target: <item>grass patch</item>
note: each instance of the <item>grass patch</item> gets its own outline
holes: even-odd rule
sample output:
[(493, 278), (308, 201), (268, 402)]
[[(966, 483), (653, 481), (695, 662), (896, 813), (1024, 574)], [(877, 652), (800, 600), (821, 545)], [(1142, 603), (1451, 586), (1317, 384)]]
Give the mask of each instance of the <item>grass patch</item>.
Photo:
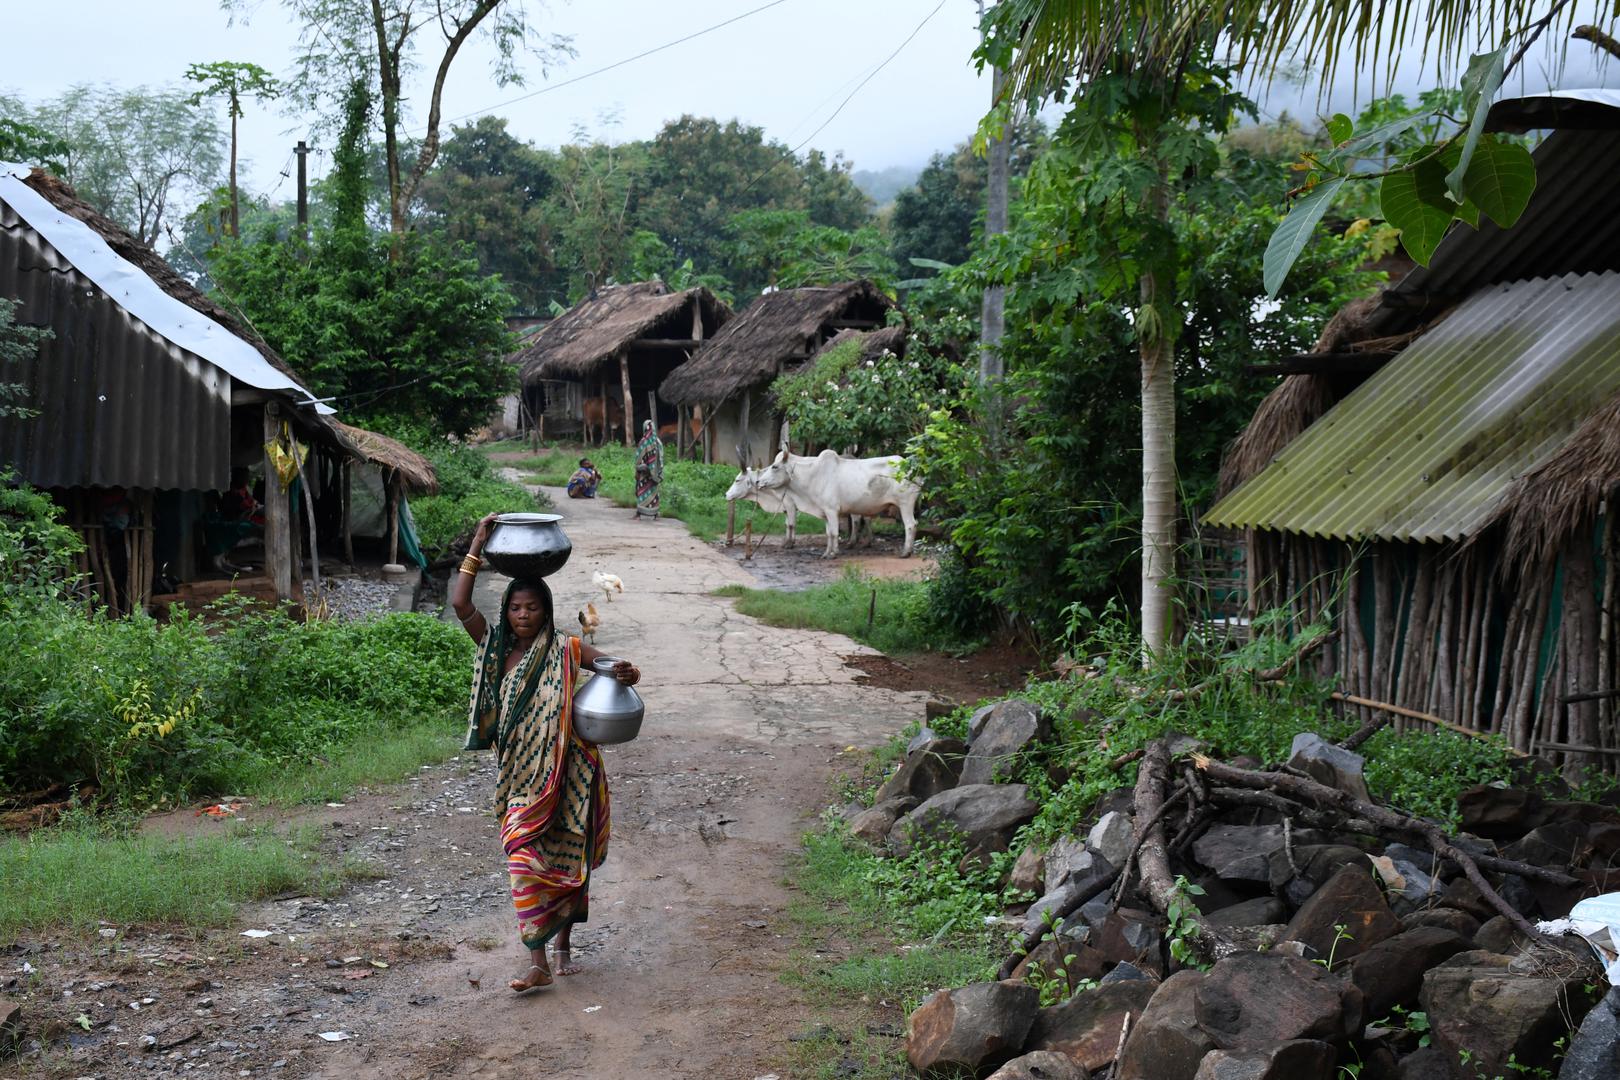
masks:
[[(964, 875), (955, 868), (962, 852), (950, 844), (921, 851), (903, 860), (883, 859), (847, 834), (841, 823), (829, 823), (807, 835), (790, 881), (802, 894), (786, 911), (798, 940), (784, 983), (803, 989), (820, 1014), (792, 1050), (793, 1076), (887, 1078), (905, 1073), (901, 1041), (895, 1035), (910, 1011), (934, 990), (992, 977), (999, 958), (998, 936), (985, 928), (983, 915), (999, 912), (1000, 892), (990, 881), (1000, 866)], [(841, 958), (822, 951), (829, 940), (848, 942), (851, 951)]]
[(241, 904), (294, 890), (315, 893), (331, 891), (342, 871), (327, 867), (312, 851), (319, 836), (300, 831), (278, 836), (268, 828), (230, 825), (223, 836), (185, 839), (144, 836), (134, 831), (128, 819), (93, 821), (77, 815), (68, 824), (22, 837), (0, 839), (0, 942), (9, 943), (22, 933), (36, 934), (48, 930), (93, 931), (102, 919), (115, 925), (156, 921), (190, 927), (208, 927), (228, 924)]
[(957, 652), (969, 650), (979, 642), (960, 639), (938, 623), (932, 610), (929, 582), (923, 581), (874, 578), (862, 575), (852, 566), (838, 580), (792, 593), (733, 585), (716, 590), (715, 595), (736, 598), (738, 611), (774, 626), (799, 629), (815, 629), (842, 634), (885, 653), (896, 654), (926, 651)]
[(368, 733), (329, 756), (285, 768), (262, 763), (248, 773), (239, 793), (259, 801), (290, 805), (339, 801), (358, 788), (395, 782), (413, 775), (421, 766), (446, 761), (460, 751), (463, 734), (441, 717), (426, 718), (402, 729)]

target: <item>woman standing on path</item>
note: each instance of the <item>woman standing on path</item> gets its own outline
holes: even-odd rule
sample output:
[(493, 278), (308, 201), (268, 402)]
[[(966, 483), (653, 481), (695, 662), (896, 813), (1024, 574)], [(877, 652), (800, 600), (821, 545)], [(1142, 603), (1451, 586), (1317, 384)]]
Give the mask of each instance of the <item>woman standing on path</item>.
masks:
[(652, 420), (644, 421), (642, 438), (638, 444), (635, 470), (636, 480), (636, 515), (638, 520), (643, 517), (655, 519), (659, 516), (659, 489), (663, 474), (663, 445)]
[[(551, 593), (543, 581), (514, 580), (504, 593), (500, 623), (492, 628), (471, 602), (473, 584), (495, 515), (480, 520), (470, 548), (450, 588), (450, 603), (463, 626), (480, 647), (474, 676), (466, 750), (496, 748), (499, 769), (495, 801), (521, 938), (531, 955), (531, 967), (508, 985), (517, 993), (548, 985), (558, 976), (579, 971), (571, 962), (571, 925), (587, 921), (589, 873), (604, 861), (610, 832), (609, 793), (599, 748), (576, 740), (572, 730), (571, 702), (579, 669), (604, 654), (555, 629)], [(627, 660), (613, 667), (614, 678), (628, 687), (639, 681), (639, 670)], [(555, 936), (555, 968), (548, 963), (544, 945)]]

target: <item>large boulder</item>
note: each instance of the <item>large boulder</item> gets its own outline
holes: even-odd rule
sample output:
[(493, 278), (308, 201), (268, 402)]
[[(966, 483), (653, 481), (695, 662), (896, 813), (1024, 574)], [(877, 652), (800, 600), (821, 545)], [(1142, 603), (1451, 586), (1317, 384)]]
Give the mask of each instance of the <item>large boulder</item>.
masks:
[(1404, 931), (1375, 945), (1350, 961), (1349, 977), (1365, 996), (1367, 1016), (1375, 1021), (1390, 1015), (1395, 1007), (1411, 1008), (1416, 1004), (1425, 971), (1440, 963), (1473, 947), (1468, 938), (1452, 930), (1438, 927), (1420, 927)]
[(977, 1075), (1009, 1059), (1022, 1047), (1039, 1003), (1039, 994), (1033, 987), (1013, 982), (989, 982), (934, 993), (908, 1017), (904, 1048), (910, 1065), (925, 1076), (955, 1076), (964, 1071)]
[(1163, 974), (1161, 942), (1166, 925), (1164, 919), (1155, 912), (1125, 907), (1120, 907), (1111, 911), (1091, 927), (1089, 942), (1111, 962), (1129, 962), (1158, 974)]
[(990, 1076), (989, 1080), (1090, 1080), (1090, 1074), (1077, 1063), (1063, 1054), (1046, 1051), (1035, 1051), (1016, 1058), (1004, 1065)]
[(1161, 983), (1129, 1034), (1115, 1071), (1115, 1080), (1193, 1080), (1204, 1056), (1216, 1046), (1213, 1040), (1198, 1024), (1196, 1014), (1196, 992), (1207, 976), (1202, 972), (1184, 969)]
[(1100, 817), (1088, 834), (1086, 848), (1100, 856), (1113, 866), (1124, 867), (1134, 847), (1134, 827), (1131, 815), (1123, 811), (1109, 811)]
[(1322, 966), (1292, 956), (1257, 952), (1235, 954), (1217, 962), (1196, 990), (1196, 1021), (1219, 1048), (1230, 1050), (1258, 1050), (1279, 1042), (1303, 1039), (1343, 1042), (1361, 1030), (1365, 999), (1355, 986)]
[(1214, 824), (1193, 843), (1192, 850), (1195, 859), (1222, 879), (1265, 883), (1270, 879), (1269, 856), (1284, 847), (1283, 828), (1277, 825), (1252, 826), (1225, 824)]
[(1396, 935), (1401, 928), (1373, 877), (1371, 868), (1364, 858), (1360, 864), (1346, 865), (1311, 896), (1296, 912), (1283, 936), (1283, 941), (1299, 941), (1305, 948), (1304, 956), (1313, 960), (1332, 960), (1335, 965), (1364, 952), (1380, 942)]
[(1276, 898), (1267, 896), (1256, 898), (1218, 909), (1206, 915), (1203, 921), (1211, 927), (1250, 927), (1282, 923), (1286, 916), (1285, 906)]
[(1097, 981), (1103, 978), (1111, 963), (1104, 955), (1089, 945), (1063, 935), (1055, 935), (1037, 944), (1013, 969), (1011, 979), (1030, 982), (1031, 969), (1037, 968), (1045, 979), (1055, 979), (1063, 975), (1068, 994), (1083, 980)]
[(1114, 1060), (1127, 1018), (1136, 1020), (1156, 991), (1154, 983), (1138, 980), (1118, 981), (1076, 994), (1064, 1003), (1039, 1010), (1024, 1045), (1027, 1050), (1044, 1050), (1063, 1053), (1090, 1071), (1101, 1070)]
[(1315, 733), (1303, 732), (1294, 737), (1287, 764), (1292, 768), (1303, 771), (1319, 783), (1342, 791), (1364, 801), (1371, 800), (1364, 777), (1364, 759), (1359, 755), (1327, 741)]
[(1002, 785), (977, 784), (960, 786), (932, 797), (901, 818), (889, 833), (890, 850), (902, 857), (910, 853), (917, 843), (929, 837), (943, 838), (953, 832), (961, 834), (970, 850), (1001, 851), (1006, 849), (1018, 828), (1034, 818), (1040, 807), (1030, 799), (1026, 785)]
[(1367, 867), (1366, 852), (1347, 844), (1300, 845), (1294, 849), (1292, 860), (1284, 850), (1274, 851), (1269, 858), (1271, 891), (1293, 906), (1302, 905), (1313, 892), (1346, 866)]
[(1071, 836), (1058, 838), (1046, 853), (1044, 864), (1044, 881), (1045, 891), (1049, 892), (1072, 880), (1092, 876), (1101, 862), (1098, 855), (1087, 847), (1084, 839)]
[(1481, 921), (1463, 911), (1446, 907), (1436, 907), (1411, 913), (1400, 918), (1403, 930), (1408, 930), (1426, 926), (1444, 928), (1470, 938), (1477, 932), (1481, 925)]
[(1251, 1051), (1214, 1050), (1204, 1057), (1195, 1076), (1195, 1080), (1334, 1080), (1337, 1054), (1333, 1046), (1325, 1042), (1313, 1040), (1294, 1040)]
[(1113, 878), (1114, 871), (1104, 860), (1096, 858), (1084, 876), (1067, 879), (1063, 884), (1045, 894), (1026, 911), (1022, 931), (1025, 935), (1039, 931), (1048, 921), (1061, 922), (1063, 915), (1071, 909), (1080, 896), (1096, 892), (1099, 886)]
[(919, 803), (916, 798), (906, 796), (881, 800), (850, 819), (849, 830), (851, 835), (875, 846), (883, 843), (895, 822)]
[(1613, 1080), (1620, 1075), (1620, 988), (1611, 988), (1603, 999), (1587, 1014), (1570, 1045), (1559, 1072), (1559, 1080)]
[(1037, 845), (1031, 844), (1021, 851), (1010, 872), (1007, 887), (1010, 892), (1026, 892), (1039, 896), (1045, 891), (1045, 859), (1043, 850)]
[(1010, 779), (1022, 756), (1036, 744), (1050, 737), (1050, 725), (1033, 704), (1016, 698), (995, 704), (986, 715), (973, 735), (961, 773), (960, 782), (965, 785), (991, 784)]
[(1428, 1017), (1433, 1041), (1455, 1061), (1462, 1050), (1470, 1053), (1470, 1064), (1486, 1076), (1508, 1075), (1508, 1059), (1531, 1070), (1552, 1064), (1553, 1042), (1567, 1031), (1566, 1025), (1579, 1023), (1584, 1017), (1586, 998), (1580, 991), (1582, 979), (1555, 973), (1572, 969), (1572, 964), (1541, 965), (1533, 956), (1516, 959), (1482, 950), (1460, 953), (1430, 970), (1424, 977), (1419, 1000)]
[(961, 774), (966, 745), (958, 739), (936, 737), (913, 747), (895, 771), (877, 790), (875, 801), (880, 802), (895, 798), (911, 797), (921, 802), (956, 786)]
[(1456, 797), (1464, 831), (1490, 839), (1513, 839), (1523, 835), (1541, 823), (1544, 799), (1532, 789), (1495, 784), (1482, 784), (1465, 789)]

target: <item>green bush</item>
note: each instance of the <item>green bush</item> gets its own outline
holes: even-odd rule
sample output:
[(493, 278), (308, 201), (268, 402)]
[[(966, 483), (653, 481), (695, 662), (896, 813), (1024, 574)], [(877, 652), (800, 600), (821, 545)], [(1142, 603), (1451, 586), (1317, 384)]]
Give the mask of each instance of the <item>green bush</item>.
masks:
[(143, 614), (115, 621), (62, 603), (42, 603), (0, 621), (0, 790), (29, 790), (55, 783), (93, 783), (119, 805), (143, 807), (228, 791), (272, 767), (296, 765), (339, 754), (351, 743), (439, 719), (453, 731), (465, 706), (472, 648), (465, 633), (423, 615), (395, 614), (361, 622), (296, 622), (284, 613), (243, 609), (228, 612), (213, 631), (180, 610), (161, 626)]
[(437, 495), (411, 497), (410, 506), (424, 554), (431, 560), (447, 555), (454, 541), (486, 514), (528, 511), (549, 506), (549, 501), (536, 496), (521, 484), (501, 479), (486, 454), (465, 443), (438, 435), (421, 425), (408, 425), (396, 421), (380, 424), (383, 432), (403, 442), (427, 458), (434, 467), (441, 488)]

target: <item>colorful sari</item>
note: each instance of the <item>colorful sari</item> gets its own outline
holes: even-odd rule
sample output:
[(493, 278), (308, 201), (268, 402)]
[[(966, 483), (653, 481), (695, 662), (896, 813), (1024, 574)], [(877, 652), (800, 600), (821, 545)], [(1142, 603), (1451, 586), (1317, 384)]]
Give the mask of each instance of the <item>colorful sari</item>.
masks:
[(558, 633), (537, 640), (510, 674), (502, 671), (513, 642), (504, 618), (487, 632), (475, 678), (467, 744), (469, 750), (495, 746), (500, 769), (495, 802), (521, 939), (527, 948), (536, 950), (566, 926), (588, 920), (588, 877), (605, 859), (610, 832), (609, 794), (600, 751), (573, 738), (570, 705), (581, 652), (580, 639)]
[(637, 447), (636, 478), (636, 514), (657, 519), (659, 513), (659, 489), (663, 474), (663, 445), (653, 422), (649, 420), (643, 423), (643, 436)]

